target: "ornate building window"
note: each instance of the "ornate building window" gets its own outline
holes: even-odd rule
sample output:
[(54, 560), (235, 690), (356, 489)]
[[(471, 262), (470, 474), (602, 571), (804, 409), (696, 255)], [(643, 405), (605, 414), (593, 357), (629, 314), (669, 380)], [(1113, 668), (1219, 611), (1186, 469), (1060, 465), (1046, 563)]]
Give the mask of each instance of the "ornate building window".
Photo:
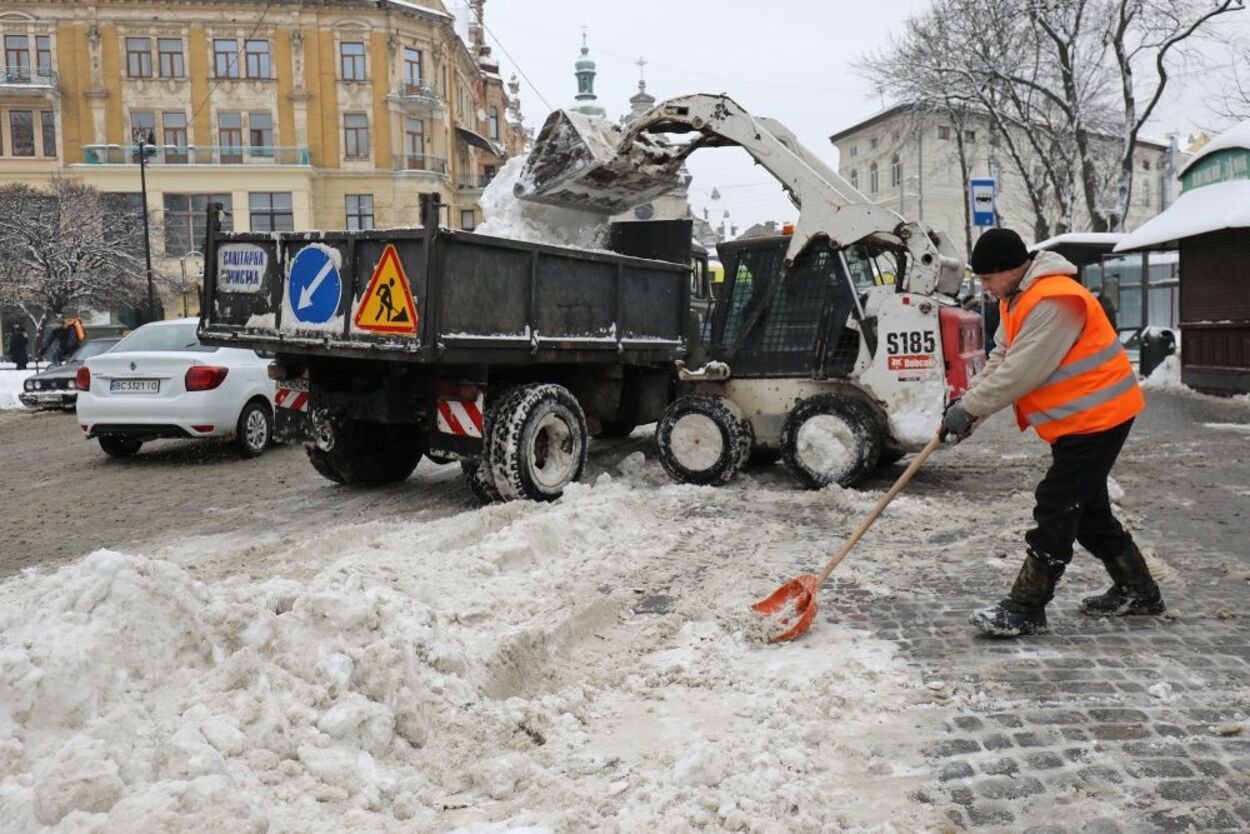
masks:
[(492, 105), (488, 110), (487, 126), (488, 134), (488, 138), (496, 141), (499, 137), (499, 115), (498, 108)]
[(877, 162), (872, 162), (869, 169), (870, 179), (870, 193), (875, 194), (879, 192), (879, 171)]
[(272, 77), (269, 40), (246, 40), (245, 45), (245, 52), (246, 74), (249, 79), (267, 79)]
[(217, 79), (240, 78), (240, 70), (238, 58), (238, 42), (233, 39), (214, 39), (214, 74)]
[(185, 78), (185, 62), (182, 39), (178, 38), (159, 38), (158, 43), (159, 70), (161, 78)]
[(125, 39), (126, 50), (127, 74), (129, 78), (148, 78), (152, 77), (151, 39), (146, 37), (129, 37)]
[(344, 141), (345, 154), (347, 158), (360, 159), (369, 157), (369, 132), (367, 115), (362, 113), (349, 113), (344, 115)]
[(341, 73), (342, 80), (354, 80), (361, 81), (366, 80), (366, 69), (365, 46), (363, 42), (353, 42), (345, 41), (340, 43)]
[(891, 175), (891, 187), (898, 187), (902, 181), (902, 165), (898, 153), (892, 156), (890, 169)]

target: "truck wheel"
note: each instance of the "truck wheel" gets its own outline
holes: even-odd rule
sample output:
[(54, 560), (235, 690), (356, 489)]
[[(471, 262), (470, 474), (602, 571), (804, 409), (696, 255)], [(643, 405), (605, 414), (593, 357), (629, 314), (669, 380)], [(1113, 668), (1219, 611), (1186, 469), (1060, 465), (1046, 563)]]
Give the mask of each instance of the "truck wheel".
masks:
[(747, 463), (754, 441), (754, 434), (750, 423), (732, 401), (720, 396), (692, 395), (679, 398), (666, 409), (658, 424), (656, 437), (661, 465), (670, 476), (679, 482), (703, 485), (719, 485), (727, 482)]
[(854, 399), (827, 394), (808, 397), (794, 408), (783, 425), (780, 444), (784, 463), (807, 488), (816, 489), (835, 483), (845, 487), (854, 484), (877, 464), (881, 450), (881, 438), (876, 420), (868, 406)]
[(526, 498), (539, 501), (550, 501), (560, 497), (566, 485), (579, 479), (586, 463), (588, 447), (588, 433), (583, 411), (572, 393), (562, 386), (551, 384), (532, 384), (517, 388), (500, 405), (491, 429), (489, 455), (494, 483), (503, 499)]
[(424, 444), (417, 426), (405, 424), (388, 424), (357, 420), (338, 420), (324, 423), (320, 433), (326, 449), (321, 444), (308, 447), (309, 460), (318, 473), (336, 483), (361, 486), (380, 486), (406, 480), (420, 461)]
[(97, 439), (102, 450), (111, 457), (120, 458), (128, 458), (134, 456), (141, 448), (144, 442), (128, 435), (100, 435)]
[(502, 500), (499, 490), (495, 486), (489, 465), (483, 462), (473, 461), (462, 461), (461, 466), (464, 479), (470, 490), (482, 504), (496, 503)]

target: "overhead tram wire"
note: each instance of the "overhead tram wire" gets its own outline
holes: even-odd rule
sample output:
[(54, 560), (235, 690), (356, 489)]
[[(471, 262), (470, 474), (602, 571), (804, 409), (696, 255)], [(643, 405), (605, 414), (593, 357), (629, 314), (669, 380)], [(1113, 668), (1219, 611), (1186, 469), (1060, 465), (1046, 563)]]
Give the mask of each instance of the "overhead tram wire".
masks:
[(474, 13), (479, 23), (513, 65), (522, 77), (548, 110), (550, 111), (555, 109), (525, 72), (518, 61), (514, 58), (497, 36), (485, 23), (481, 15), (474, 8)]

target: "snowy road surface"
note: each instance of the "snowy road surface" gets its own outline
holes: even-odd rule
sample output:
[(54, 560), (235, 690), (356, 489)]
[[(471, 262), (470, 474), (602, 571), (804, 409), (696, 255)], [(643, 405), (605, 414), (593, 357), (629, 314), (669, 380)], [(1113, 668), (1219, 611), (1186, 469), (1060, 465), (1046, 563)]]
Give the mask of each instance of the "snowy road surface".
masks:
[[(1055, 601), (1055, 636), (1008, 645), (973, 639), (962, 618), (1007, 589), (1045, 450), (998, 418), (961, 448), (941, 452), (854, 552), (821, 597), (821, 616), (801, 642), (776, 648), (750, 641), (746, 605), (795, 573), (817, 567), (900, 470), (886, 470), (862, 491), (801, 492), (775, 467), (718, 490), (667, 484), (642, 438), (597, 448), (591, 481), (554, 504), (513, 503), (476, 509), (454, 468), (423, 464), (407, 484), (374, 492), (339, 489), (317, 479), (293, 447), (247, 462), (214, 445), (156, 444), (133, 461), (109, 461), (62, 415), (0, 415), (1, 487), (7, 521), (0, 542), (6, 571), (40, 562), (47, 566), (0, 583), (0, 814), (14, 830), (456, 831), (820, 831), (1063, 830), (1148, 831), (1250, 821), (1243, 798), (1250, 783), (1250, 658), (1242, 602), (1250, 572), (1243, 535), (1249, 492), (1242, 432), (1199, 428), (1250, 423), (1250, 407), (1156, 393), (1116, 472), (1124, 513), (1151, 559), (1177, 617), (1128, 623), (1085, 620), (1073, 612), (1077, 596), (1106, 582), (1091, 558), (1081, 553)], [(74, 552), (48, 544), (66, 534)]]

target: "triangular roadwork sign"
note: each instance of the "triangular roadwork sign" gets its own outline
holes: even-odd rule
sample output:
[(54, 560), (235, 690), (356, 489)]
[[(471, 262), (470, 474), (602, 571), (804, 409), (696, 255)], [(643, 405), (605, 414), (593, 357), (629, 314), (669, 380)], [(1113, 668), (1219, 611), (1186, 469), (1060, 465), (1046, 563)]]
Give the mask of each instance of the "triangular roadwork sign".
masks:
[(378, 262), (366, 291), (358, 304), (353, 322), (356, 329), (375, 332), (417, 334), (418, 313), (407, 278), (394, 245), (388, 244)]

